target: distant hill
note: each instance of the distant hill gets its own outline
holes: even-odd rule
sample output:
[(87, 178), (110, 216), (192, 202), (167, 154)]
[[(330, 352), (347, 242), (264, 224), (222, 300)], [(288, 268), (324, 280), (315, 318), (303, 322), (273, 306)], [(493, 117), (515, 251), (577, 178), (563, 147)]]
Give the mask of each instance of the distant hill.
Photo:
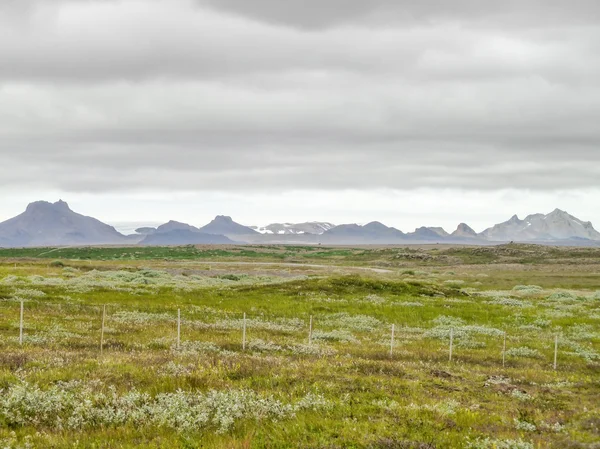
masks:
[(329, 230), (322, 234), (321, 239), (322, 243), (341, 244), (361, 244), (378, 243), (383, 244), (390, 243), (400, 243), (406, 240), (406, 235), (402, 232), (392, 227), (388, 227), (379, 222), (371, 222), (363, 226), (356, 224), (347, 224), (339, 225)]
[(142, 245), (177, 245), (200, 244), (229, 244), (235, 242), (221, 234), (211, 234), (202, 231), (198, 228), (189, 224), (171, 220), (170, 221), (157, 227), (156, 229), (151, 228), (146, 233), (146, 235), (140, 243)]
[(28, 205), (25, 212), (0, 224), (0, 245), (6, 247), (15, 247), (61, 245), (123, 244), (132, 242), (132, 240), (121, 234), (114, 228), (94, 218), (85, 216), (72, 211), (66, 202), (60, 201), (53, 203), (38, 201)]
[(424, 242), (437, 242), (442, 241), (447, 239), (448, 235), (445, 231), (441, 228), (419, 227), (414, 232), (406, 234), (407, 239), (419, 241)]
[(441, 227), (428, 227), (425, 229), (428, 229), (434, 232), (438, 235), (442, 237), (449, 237), (450, 234), (447, 232)]
[(437, 227), (421, 227), (410, 233), (405, 234), (394, 228), (388, 227), (378, 222), (373, 222), (363, 226), (352, 224), (341, 225), (323, 233), (322, 238), (323, 243), (340, 244), (365, 243), (380, 244), (384, 243), (389, 244), (409, 242), (438, 243), (462, 243), (481, 244), (512, 241), (521, 242), (542, 242), (579, 245), (600, 243), (600, 233), (596, 231), (590, 222), (583, 221), (559, 209), (547, 214), (532, 214), (521, 220), (515, 215), (509, 220), (489, 228), (478, 234), (470, 227), (464, 223), (460, 224), (452, 234), (448, 234), (444, 229)]
[(522, 220), (516, 215), (477, 234), (468, 224), (462, 223), (450, 235), (441, 227), (418, 227), (414, 232), (406, 233), (376, 221), (364, 225), (344, 224), (337, 226), (327, 222), (275, 223), (262, 228), (253, 228), (236, 223), (231, 217), (220, 215), (201, 228), (172, 220), (155, 228), (151, 227), (136, 228), (136, 234), (125, 236), (112, 227), (94, 218), (85, 216), (72, 211), (64, 200), (53, 203), (38, 201), (28, 205), (25, 212), (0, 224), (0, 247), (52, 246), (75, 246), (113, 244), (169, 245), (250, 243), (257, 244), (382, 244), (438, 243), (492, 244), (512, 241), (564, 245), (600, 245), (600, 234), (589, 221), (583, 221), (558, 208), (547, 214), (531, 214)]
[(451, 235), (452, 238), (460, 238), (477, 239), (478, 237), (477, 233), (469, 226), (468, 225), (464, 223), (460, 223), (457, 228)]
[(163, 246), (172, 245), (203, 244), (229, 244), (234, 242), (228, 238), (222, 235), (215, 235), (187, 229), (174, 229), (163, 232), (157, 232), (148, 235), (139, 243), (142, 245), (159, 245)]
[(227, 216), (219, 215), (209, 223), (199, 229), (202, 233), (221, 235), (229, 236), (244, 235), (250, 235), (257, 234), (257, 231), (247, 226), (244, 226), (233, 221), (231, 217)]
[(199, 232), (200, 230), (198, 228), (188, 224), (172, 220), (156, 228), (156, 233), (163, 233), (176, 230), (186, 230), (194, 232)]
[(325, 222), (305, 222), (303, 223), (275, 223), (262, 227), (258, 227), (252, 226), (251, 228), (262, 234), (287, 235), (296, 235), (307, 234), (320, 235), (336, 226), (331, 223)]
[(554, 211), (548, 214), (537, 214), (529, 215), (522, 220), (515, 215), (507, 221), (496, 225), (480, 233), (479, 237), (491, 241), (542, 241), (565, 240), (587, 240), (596, 241), (600, 240), (600, 233), (594, 229), (591, 223), (582, 221), (566, 212), (556, 208)]

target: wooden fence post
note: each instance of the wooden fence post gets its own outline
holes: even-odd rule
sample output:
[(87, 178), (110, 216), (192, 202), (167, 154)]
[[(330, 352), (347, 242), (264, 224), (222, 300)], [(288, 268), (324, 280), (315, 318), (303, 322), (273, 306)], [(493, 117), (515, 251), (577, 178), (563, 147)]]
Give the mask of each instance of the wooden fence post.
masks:
[(313, 317), (314, 316), (310, 315), (309, 324), (309, 334), (308, 339), (309, 345), (312, 344), (312, 339), (313, 321)]
[(394, 343), (395, 325), (396, 324), (392, 324), (391, 329), (391, 335), (390, 354), (390, 358), (392, 358), (393, 354)]
[(502, 360), (502, 365), (504, 369), (505, 366), (506, 346), (506, 331), (504, 331), (503, 342)]
[(181, 349), (180, 348), (180, 341), (181, 323), (181, 316), (180, 309), (178, 309), (177, 328), (177, 350)]
[(450, 338), (449, 355), (449, 360), (451, 363), (452, 359), (453, 343), (453, 330), (451, 327), (450, 334)]
[(101, 332), (100, 351), (101, 356), (103, 353), (104, 336), (105, 324), (106, 309), (106, 305), (103, 305), (102, 321), (101, 328)]
[(20, 304), (20, 323), (19, 342), (21, 346), (23, 343), (23, 328), (24, 308), (24, 301), (21, 301)]
[(558, 334), (556, 334), (555, 337), (555, 344), (553, 369), (556, 370), (557, 368), (557, 361), (558, 343)]
[(245, 352), (246, 346), (246, 313), (244, 313), (243, 318), (243, 327), (242, 344), (242, 348)]

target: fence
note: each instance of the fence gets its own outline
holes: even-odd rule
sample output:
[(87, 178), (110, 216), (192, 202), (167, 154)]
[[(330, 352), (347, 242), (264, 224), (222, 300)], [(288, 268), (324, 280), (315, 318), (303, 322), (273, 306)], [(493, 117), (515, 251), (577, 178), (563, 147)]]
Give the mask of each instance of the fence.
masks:
[[(101, 313), (98, 318), (100, 322), (99, 337), (99, 353), (103, 354), (105, 350), (105, 335), (107, 320), (107, 305), (71, 304), (56, 304), (44, 302), (31, 302), (38, 307), (57, 307), (60, 311), (71, 306), (76, 306), (79, 310), (86, 309), (96, 315), (101, 309)], [(20, 347), (26, 343), (26, 336), (24, 325), (27, 318), (27, 309), (24, 301), (20, 301), (19, 308), (19, 335), (18, 340)], [(178, 351), (181, 347), (182, 317), (182, 309), (178, 307), (172, 319), (176, 323), (175, 346)], [(318, 326), (319, 321), (311, 314), (308, 318), (308, 325), (304, 331), (308, 345), (314, 345), (315, 322)], [(247, 350), (248, 317), (245, 311), (242, 316), (240, 341), (242, 352)], [(449, 340), (447, 348), (448, 354), (448, 362), (452, 363), (456, 356), (455, 337), (455, 328), (449, 328)], [(391, 324), (389, 346), (389, 358), (394, 360), (394, 352), (398, 329), (395, 323)], [(552, 369), (557, 370), (558, 366), (559, 344), (559, 335), (555, 333), (553, 341), (553, 358)], [(507, 332), (503, 331), (501, 361), (502, 367), (506, 367), (507, 345)], [(302, 328), (305, 324), (305, 320), (297, 320), (296, 327), (289, 332), (302, 333)], [(137, 313), (128, 311), (121, 306), (113, 306), (115, 313)], [(162, 313), (161, 317), (168, 321), (171, 315)], [(153, 312), (147, 315), (156, 314), (156, 308), (151, 308)], [(228, 331), (237, 330), (230, 327)], [(33, 314), (35, 310), (31, 310), (29, 314)], [(265, 329), (272, 329), (268, 325)], [(261, 321), (267, 324), (268, 321)]]

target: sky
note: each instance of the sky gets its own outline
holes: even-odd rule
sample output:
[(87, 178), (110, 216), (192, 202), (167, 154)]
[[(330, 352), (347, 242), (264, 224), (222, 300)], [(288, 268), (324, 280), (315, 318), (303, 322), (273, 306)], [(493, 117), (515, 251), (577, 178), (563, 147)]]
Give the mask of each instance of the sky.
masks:
[(340, 223), (380, 221), (408, 232), (423, 225), (453, 229), (463, 221), (478, 231), (512, 216), (562, 209), (600, 226), (600, 3), (596, 0), (506, 0), (498, 3), (475, 0), (307, 0), (300, 2), (269, 0), (6, 0), (0, 2), (0, 221), (22, 212), (29, 201), (65, 199), (74, 210), (110, 223), (158, 223), (173, 219), (200, 226), (221, 213), (247, 225), (318, 220)]

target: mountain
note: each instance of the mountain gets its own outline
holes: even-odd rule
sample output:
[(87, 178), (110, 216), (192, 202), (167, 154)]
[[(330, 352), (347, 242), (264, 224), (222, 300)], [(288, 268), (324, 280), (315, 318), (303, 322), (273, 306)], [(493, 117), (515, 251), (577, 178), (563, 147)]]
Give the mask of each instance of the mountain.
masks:
[(532, 234), (527, 236), (521, 235), (525, 229), (526, 231), (527, 223), (524, 221), (519, 219), (517, 215), (513, 215), (510, 219), (502, 223), (497, 224), (485, 230), (478, 235), (486, 240), (497, 241), (507, 241), (518, 240), (522, 238), (527, 240), (536, 237)]
[(94, 218), (85, 216), (72, 211), (66, 202), (61, 200), (54, 203), (40, 201), (29, 204), (23, 213), (0, 224), (0, 246), (11, 247), (65, 245), (125, 244), (133, 242), (112, 227)]
[(170, 221), (160, 226), (156, 229), (156, 233), (163, 233), (176, 230), (185, 230), (193, 232), (197, 232), (201, 231), (197, 228), (188, 224), (171, 220)]
[(221, 234), (203, 232), (198, 228), (188, 224), (172, 220), (157, 227), (153, 232), (151, 227), (140, 244), (145, 245), (177, 245), (200, 244), (227, 244), (234, 243), (233, 241)]
[(420, 227), (415, 230), (414, 232), (406, 234), (407, 238), (414, 240), (429, 242), (437, 242), (445, 240), (448, 235), (442, 228)]
[(164, 246), (169, 245), (208, 244), (229, 244), (234, 242), (228, 238), (222, 235), (209, 234), (188, 229), (173, 229), (162, 232), (157, 232), (148, 235), (139, 243), (142, 245), (160, 245)]
[(428, 229), (434, 232), (440, 236), (441, 237), (448, 237), (450, 234), (441, 227), (429, 227), (425, 229)]
[(356, 224), (349, 224), (339, 225), (323, 233), (321, 237), (322, 242), (337, 244), (360, 244), (377, 243), (381, 244), (390, 243), (399, 243), (405, 240), (406, 235), (402, 232), (392, 227), (388, 227), (379, 222), (374, 221), (363, 226)]
[(198, 230), (204, 233), (229, 236), (230, 235), (238, 235), (257, 234), (257, 231), (249, 227), (234, 222), (231, 217), (227, 216), (219, 215), (209, 223)]
[(529, 215), (522, 220), (515, 215), (507, 221), (496, 225), (483, 231), (479, 236), (490, 241), (542, 241), (565, 240), (585, 240), (600, 241), (600, 233), (594, 229), (590, 222), (584, 222), (566, 212), (556, 208), (554, 211), (548, 214), (537, 214)]
[(457, 228), (451, 235), (451, 237), (456, 238), (466, 238), (477, 239), (478, 235), (471, 227), (464, 223), (460, 223)]
[(441, 227), (420, 227), (406, 234), (399, 230), (376, 221), (364, 225), (346, 224), (336, 226), (327, 222), (276, 223), (260, 228), (244, 226), (233, 221), (231, 217), (220, 215), (201, 228), (172, 220), (155, 228), (150, 226), (139, 227), (142, 223), (135, 225), (136, 234), (125, 236), (112, 227), (94, 218), (85, 216), (72, 211), (64, 200), (53, 203), (38, 201), (28, 205), (25, 212), (0, 224), (0, 247), (53, 246), (76, 246), (110, 244), (176, 245), (191, 244), (229, 244), (233, 243), (272, 244), (372, 244), (447, 243), (491, 244), (510, 241), (567, 245), (600, 245), (600, 234), (589, 222), (583, 221), (558, 208), (547, 214), (533, 214), (521, 219), (515, 215), (505, 222), (497, 224), (478, 234), (463, 222), (450, 235)]
[(479, 243), (519, 241), (524, 242), (553, 242), (563, 244), (573, 244), (580, 245), (586, 242), (600, 242), (600, 232), (596, 231), (590, 222), (585, 222), (559, 209), (547, 214), (532, 214), (521, 220), (516, 215), (507, 221), (493, 226), (478, 234), (465, 223), (461, 223), (453, 233), (449, 234), (440, 227), (421, 227), (410, 233), (405, 234), (394, 228), (388, 227), (378, 222), (373, 222), (361, 227), (355, 224), (341, 225), (325, 232), (322, 236), (321, 242), (335, 244), (353, 244), (357, 243), (368, 244), (389, 244), (409, 242), (440, 243)]
[(262, 227), (250, 227), (253, 229), (262, 234), (289, 235), (294, 235), (309, 234), (320, 235), (336, 226), (327, 222), (305, 222), (303, 223), (275, 223)]

